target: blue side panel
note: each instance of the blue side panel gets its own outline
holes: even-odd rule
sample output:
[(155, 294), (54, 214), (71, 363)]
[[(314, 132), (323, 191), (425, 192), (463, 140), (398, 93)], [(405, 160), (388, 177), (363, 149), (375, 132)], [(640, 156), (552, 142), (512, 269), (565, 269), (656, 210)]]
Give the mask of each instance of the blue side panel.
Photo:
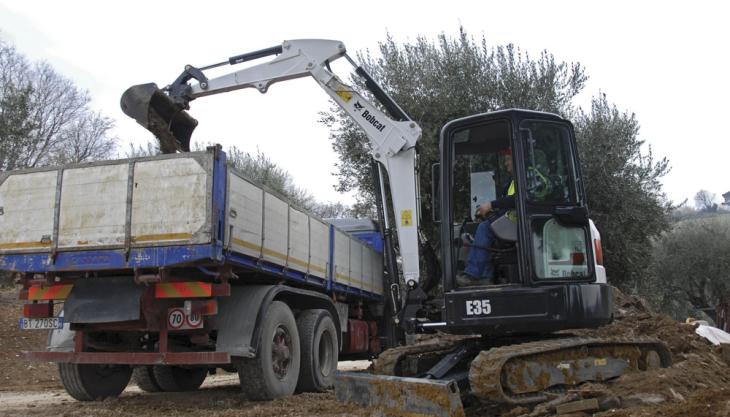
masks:
[[(138, 248), (132, 248), (128, 255), (124, 249), (60, 252), (52, 259), (49, 253), (0, 255), (0, 270), (36, 273), (74, 271), (130, 270), (136, 268), (151, 268), (193, 266), (202, 267), (202, 272), (206, 273), (205, 265), (227, 263), (255, 271), (270, 274), (313, 287), (318, 287), (327, 292), (336, 292), (380, 301), (382, 296), (363, 290), (334, 283), (334, 243), (335, 229), (333, 225), (328, 226), (330, 237), (327, 274), (324, 279), (254, 258), (246, 255), (229, 252), (224, 253), (226, 208), (227, 186), (227, 155), (219, 149), (214, 149), (214, 155), (212, 200), (213, 231), (213, 242), (208, 244)], [(377, 250), (377, 243), (369, 233), (365, 232), (359, 238)]]
[(354, 237), (365, 243), (377, 252), (383, 254), (384, 249), (384, 245), (383, 240), (379, 232), (375, 231), (367, 231), (363, 232), (351, 232), (350, 234)]
[(376, 300), (380, 300), (383, 296), (363, 290), (352, 287), (342, 285), (340, 284), (334, 283), (332, 284), (334, 292), (337, 292)]
[(225, 234), (225, 222), (226, 216), (225, 212), (226, 206), (227, 176), (227, 158), (225, 153), (218, 148), (214, 153), (213, 184), (213, 188), (212, 192), (213, 196), (212, 208), (213, 212), (213, 224), (216, 229), (213, 236), (215, 240), (222, 244)]
[(233, 253), (227, 254), (227, 262), (238, 266), (242, 266), (252, 270), (281, 276), (292, 281), (313, 285), (325, 289), (328, 287), (328, 280), (273, 264), (245, 255)]
[(123, 250), (108, 250), (69, 252), (58, 252), (54, 263), (48, 254), (24, 254), (0, 255), (0, 270), (10, 270), (18, 272), (34, 272), (39, 273), (51, 271), (86, 271), (120, 269), (165, 267), (205, 260), (222, 260), (222, 251), (220, 245), (191, 245), (187, 246), (179, 246), (144, 248), (131, 249), (128, 260)]

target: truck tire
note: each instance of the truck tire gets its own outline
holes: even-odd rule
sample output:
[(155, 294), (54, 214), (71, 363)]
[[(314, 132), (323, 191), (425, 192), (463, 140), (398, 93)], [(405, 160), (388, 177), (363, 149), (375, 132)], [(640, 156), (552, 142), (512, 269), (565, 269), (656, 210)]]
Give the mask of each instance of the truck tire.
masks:
[(125, 389), (131, 378), (132, 372), (132, 368), (125, 365), (107, 365), (87, 364), (59, 363), (58, 366), (60, 378), (65, 389), (69, 395), (79, 401), (89, 401), (100, 400), (111, 397), (117, 397)]
[(180, 392), (197, 390), (202, 384), (207, 377), (208, 369), (198, 367), (190, 368), (186, 368), (178, 366), (153, 366), (153, 372), (154, 378), (161, 390), (167, 392)]
[(268, 400), (293, 394), (297, 385), (300, 367), (300, 341), (296, 323), (292, 310), (283, 302), (274, 300), (263, 315), (260, 331), (260, 345), (255, 358), (245, 359), (239, 364), (238, 370), (241, 388), (247, 398), (251, 400)]
[(297, 392), (320, 392), (333, 387), (338, 360), (338, 337), (333, 319), (328, 311), (318, 309), (316, 310), (307, 310), (300, 314), (297, 320), (297, 326), (299, 331), (301, 344), (301, 364)]
[(152, 366), (141, 366), (134, 368), (132, 376), (132, 381), (142, 390), (146, 392), (158, 392), (163, 391), (159, 385), (156, 380), (154, 375)]

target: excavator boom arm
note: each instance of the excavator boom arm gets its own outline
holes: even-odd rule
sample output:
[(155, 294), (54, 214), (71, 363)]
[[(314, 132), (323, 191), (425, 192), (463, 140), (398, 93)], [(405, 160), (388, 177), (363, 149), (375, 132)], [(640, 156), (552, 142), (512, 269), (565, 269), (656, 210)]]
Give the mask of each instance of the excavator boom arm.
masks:
[[(186, 113), (191, 101), (198, 98), (245, 88), (254, 88), (265, 94), (273, 83), (311, 76), (339, 107), (356, 122), (368, 136), (370, 152), (388, 174), (400, 250), (404, 281), (412, 288), (417, 286), (420, 277), (418, 238), (419, 207), (418, 186), (415, 168), (416, 155), (415, 146), (421, 135), (421, 127), (409, 118), (362, 68), (356, 66), (346, 54), (346, 48), (341, 41), (316, 39), (286, 40), (282, 45), (232, 57), (223, 62), (200, 68), (188, 66), (176, 80), (162, 91), (153, 84), (133, 86), (124, 93), (121, 104), (123, 111), (153, 133), (160, 140), (162, 152), (189, 151), (190, 136), (198, 122)], [(356, 67), (356, 73), (365, 79), (366, 86), (392, 116), (387, 115), (357, 91), (342, 82), (329, 68), (329, 63), (343, 56)], [(277, 55), (273, 60), (248, 67), (216, 78), (208, 79), (203, 71), (229, 63), (233, 65), (271, 55)], [(190, 84), (191, 79), (198, 82)]]

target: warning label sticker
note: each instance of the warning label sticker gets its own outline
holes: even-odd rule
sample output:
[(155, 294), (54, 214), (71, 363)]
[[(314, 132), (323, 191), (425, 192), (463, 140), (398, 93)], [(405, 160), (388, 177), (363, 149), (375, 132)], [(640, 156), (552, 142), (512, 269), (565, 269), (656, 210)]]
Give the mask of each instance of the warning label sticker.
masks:
[(335, 92), (343, 101), (348, 102), (352, 99), (353, 95), (350, 88), (343, 84), (338, 83), (335, 89)]
[(401, 226), (412, 226), (413, 224), (413, 211), (409, 209), (405, 210), (401, 210)]

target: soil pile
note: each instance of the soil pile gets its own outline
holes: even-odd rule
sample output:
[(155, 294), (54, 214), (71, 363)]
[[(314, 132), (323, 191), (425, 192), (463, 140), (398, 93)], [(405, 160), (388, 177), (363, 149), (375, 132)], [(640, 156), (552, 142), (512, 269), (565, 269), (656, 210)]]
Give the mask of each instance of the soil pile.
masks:
[(563, 396), (563, 401), (558, 397), (551, 406), (539, 405), (531, 410), (511, 410), (506, 416), (528, 415), (533, 417), (557, 415), (557, 405), (563, 402), (595, 398), (601, 406), (601, 410), (570, 414), (576, 416), (591, 415), (604, 417), (611, 416), (730, 416), (730, 369), (720, 355), (720, 349), (696, 334), (694, 325), (680, 323), (666, 316), (653, 312), (646, 301), (640, 298), (624, 294), (615, 288), (614, 323), (594, 330), (570, 331), (571, 334), (588, 337), (612, 338), (652, 337), (663, 341), (672, 353), (674, 363), (671, 367), (627, 374), (604, 384), (585, 384)]

